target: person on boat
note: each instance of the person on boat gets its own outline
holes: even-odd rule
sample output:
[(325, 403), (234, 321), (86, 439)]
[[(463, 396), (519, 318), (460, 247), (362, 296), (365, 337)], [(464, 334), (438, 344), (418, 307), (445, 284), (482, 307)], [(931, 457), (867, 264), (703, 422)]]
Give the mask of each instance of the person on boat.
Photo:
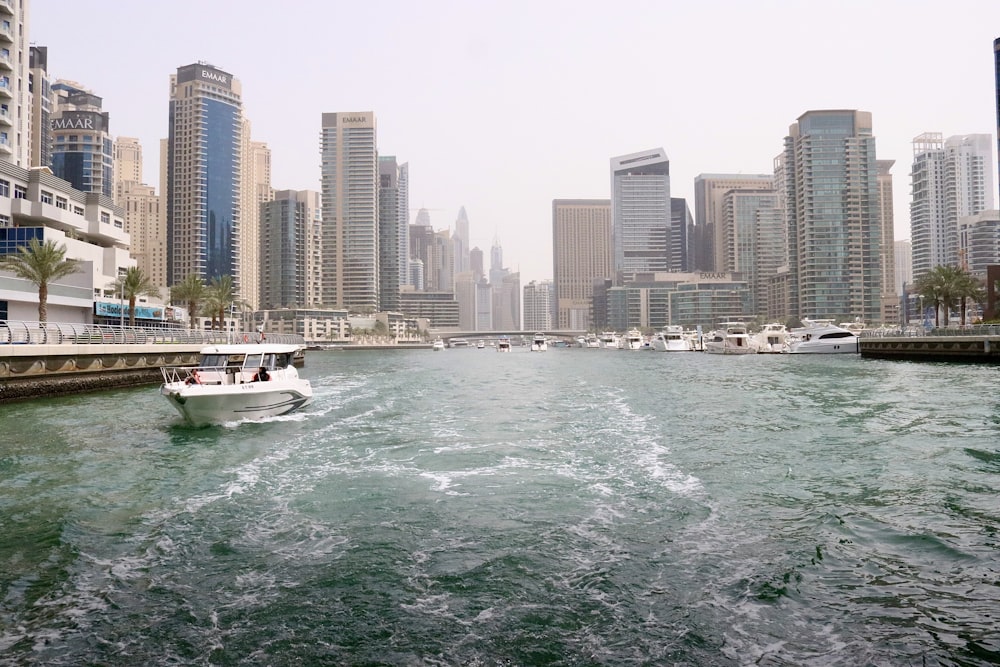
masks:
[(254, 374), (252, 381), (269, 381), (270, 377), (266, 367), (260, 367), (258, 372)]
[(197, 384), (203, 384), (199, 374), (197, 370), (193, 370), (190, 375), (186, 380), (186, 384), (190, 385)]

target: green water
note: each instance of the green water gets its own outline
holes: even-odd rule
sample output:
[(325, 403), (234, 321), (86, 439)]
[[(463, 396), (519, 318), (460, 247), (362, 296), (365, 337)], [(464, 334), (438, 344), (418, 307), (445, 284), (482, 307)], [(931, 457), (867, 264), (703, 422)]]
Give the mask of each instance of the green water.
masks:
[(316, 388), (315, 402), (301, 413), (265, 422), (187, 429), (154, 387), (0, 406), (0, 663), (15, 665), (149, 664), (252, 665), (979, 665), (1000, 662), (1000, 421), (997, 400), (998, 368), (871, 361), (852, 356), (743, 356), (566, 349), (505, 354), (473, 348), (433, 352), (310, 352), (303, 372)]

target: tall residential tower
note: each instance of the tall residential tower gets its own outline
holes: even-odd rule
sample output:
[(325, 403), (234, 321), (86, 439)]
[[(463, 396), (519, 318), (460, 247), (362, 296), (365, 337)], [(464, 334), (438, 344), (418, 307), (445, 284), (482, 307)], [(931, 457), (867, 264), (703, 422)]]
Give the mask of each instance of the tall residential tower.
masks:
[(322, 300), (326, 307), (346, 308), (354, 312), (375, 312), (379, 310), (379, 172), (376, 139), (376, 124), (374, 112), (322, 113), (321, 159), (322, 255), (323, 267)]
[(659, 148), (611, 158), (611, 186), (613, 267), (617, 280), (628, 282), (638, 272), (669, 271), (671, 243), (670, 233), (672, 217), (670, 189), (669, 161), (663, 149)]
[(166, 204), (167, 248), (167, 278), (169, 286), (175, 285), (192, 273), (206, 281), (229, 275), (239, 295), (240, 282), (240, 241), (243, 131), (241, 84), (231, 74), (205, 63), (196, 63), (180, 67), (170, 78), (169, 133), (167, 152)]

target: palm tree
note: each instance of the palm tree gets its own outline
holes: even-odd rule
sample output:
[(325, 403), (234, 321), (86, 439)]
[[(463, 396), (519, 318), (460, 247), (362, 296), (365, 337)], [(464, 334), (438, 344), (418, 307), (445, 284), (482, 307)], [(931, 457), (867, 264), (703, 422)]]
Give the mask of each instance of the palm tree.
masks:
[(207, 290), (206, 306), (212, 318), (212, 328), (215, 329), (215, 322), (218, 317), (220, 331), (223, 327), (225, 318), (225, 309), (235, 303), (235, 293), (232, 276), (224, 275), (217, 278), (213, 278)]
[(966, 322), (966, 303), (968, 299), (972, 299), (974, 303), (983, 303), (985, 299), (985, 288), (982, 280), (963, 270), (959, 280), (959, 285), (958, 296), (960, 300), (960, 307), (961, 323), (964, 328)]
[(58, 245), (52, 240), (41, 241), (33, 237), (26, 246), (19, 246), (16, 252), (0, 257), (0, 268), (9, 272), (36, 285), (38, 289), (38, 322), (47, 322), (47, 303), (49, 283), (78, 271), (80, 260), (65, 258), (67, 250), (65, 244)]
[(974, 290), (971, 286), (974, 279), (962, 269), (951, 266), (939, 265), (919, 277), (914, 283), (914, 291), (935, 305), (935, 326), (940, 326), (939, 316), (943, 306), (944, 318), (944, 326), (948, 326), (951, 307), (955, 304), (956, 300), (961, 299), (964, 312), (964, 301), (967, 296), (971, 296)]
[(138, 296), (150, 296), (158, 298), (161, 293), (139, 267), (129, 267), (124, 274), (119, 275), (114, 284), (115, 291), (129, 300), (129, 326), (135, 326), (135, 303)]
[(206, 298), (206, 288), (201, 278), (197, 274), (193, 273), (185, 277), (183, 281), (173, 286), (170, 291), (170, 298), (172, 303), (182, 303), (186, 305), (189, 313), (190, 329), (195, 329), (195, 320), (199, 304)]

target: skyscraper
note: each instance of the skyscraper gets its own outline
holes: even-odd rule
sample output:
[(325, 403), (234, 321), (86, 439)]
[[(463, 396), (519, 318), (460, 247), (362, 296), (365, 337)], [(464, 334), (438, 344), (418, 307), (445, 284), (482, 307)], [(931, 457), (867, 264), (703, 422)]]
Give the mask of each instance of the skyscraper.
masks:
[(523, 326), (525, 330), (545, 332), (552, 329), (553, 291), (552, 281), (531, 282), (524, 286), (523, 313), (524, 322)]
[(722, 272), (739, 272), (748, 285), (751, 297), (747, 310), (750, 314), (761, 315), (767, 312), (767, 290), (768, 280), (777, 273), (778, 269), (784, 262), (784, 251), (785, 239), (782, 227), (783, 221), (777, 213), (777, 197), (773, 189), (751, 190), (734, 188), (726, 192), (723, 198), (723, 215), (719, 222), (723, 232), (722, 239), (725, 249), (725, 262), (718, 270)]
[[(595, 281), (611, 279), (613, 275), (611, 239), (611, 201), (587, 199), (558, 199), (553, 201), (553, 296), (555, 315), (554, 324), (558, 329), (589, 330), (593, 328), (592, 313), (593, 286)], [(527, 297), (525, 306), (527, 315)]]
[(260, 273), (262, 241), (261, 224), (261, 215), (262, 205), (274, 199), (271, 181), (271, 151), (265, 142), (251, 141), (250, 124), (248, 120), (244, 119), (241, 195), (240, 255), (241, 295), (242, 301), (252, 310), (258, 309), (260, 300), (261, 277)]
[(102, 99), (74, 82), (60, 80), (52, 85), (56, 103), (50, 117), (51, 167), (55, 175), (71, 183), (75, 189), (85, 192), (98, 192), (108, 197), (114, 196), (113, 169), (113, 143), (110, 133), (108, 112), (102, 111)]
[(114, 143), (115, 203), (124, 210), (125, 230), (131, 239), (130, 252), (136, 264), (165, 297), (167, 293), (166, 232), (162, 197), (156, 194), (155, 189), (143, 182), (143, 165), (142, 148), (137, 138), (119, 137)]
[(726, 268), (728, 250), (726, 240), (727, 231), (722, 222), (724, 211), (724, 197), (730, 190), (749, 190), (758, 191), (774, 189), (774, 176), (761, 174), (699, 174), (694, 180), (695, 204), (695, 228), (698, 234), (691, 269), (711, 272), (731, 270)]
[(28, 42), (28, 2), (0, 2), (0, 71), (0, 159), (26, 169), (36, 165), (30, 163), (30, 135), (28, 131), (31, 121), (30, 60), (30, 46)]
[(992, 138), (987, 134), (959, 135), (943, 140), (941, 133), (924, 133), (913, 139), (914, 156), (911, 174), (912, 184), (911, 215), (912, 267), (915, 279), (939, 265), (958, 266), (963, 262), (959, 255), (958, 226), (960, 219), (993, 208)]
[(460, 273), (470, 271), (470, 233), (469, 220), (464, 206), (461, 206), (456, 221), (453, 237), (455, 245), (455, 273)]
[(354, 312), (375, 312), (379, 310), (379, 247), (378, 242), (379, 190), (379, 174), (376, 139), (376, 124), (374, 112), (322, 113), (321, 162), (321, 196), (323, 225), (322, 246), (323, 268), (323, 303), (328, 307), (345, 308)]
[(628, 282), (636, 272), (661, 272), (669, 270), (671, 209), (669, 162), (662, 148), (658, 148), (611, 158), (612, 246), (613, 267), (617, 280)]
[(784, 172), (775, 179), (784, 185), (783, 199), (788, 240), (789, 282), (788, 304), (792, 318), (861, 318), (867, 322), (880, 321), (883, 283), (881, 260), (882, 231), (880, 223), (875, 146), (871, 113), (853, 110), (819, 110), (806, 112), (790, 127), (779, 166)]
[(879, 198), (879, 208), (880, 224), (882, 231), (882, 243), (881, 260), (883, 279), (883, 285), (882, 304), (883, 312), (882, 323), (899, 323), (899, 302), (895, 288), (895, 247), (893, 193), (893, 178), (890, 172), (896, 160), (877, 160), (876, 164), (878, 173), (877, 178)]
[(310, 275), (309, 257), (313, 243), (314, 223), (320, 215), (320, 200), (318, 191), (305, 191), (283, 190), (274, 193), (274, 199), (261, 205), (260, 301), (262, 309), (301, 307), (312, 306), (310, 292), (314, 292), (313, 283), (316, 277)]
[(997, 119), (997, 148), (998, 170), (998, 184), (1000, 184), (1000, 37), (994, 40), (995, 72), (995, 83), (996, 97)]
[(394, 156), (379, 156), (379, 221), (378, 225), (379, 263), (379, 300), (381, 311), (400, 311), (400, 286), (406, 283), (401, 280), (401, 263), (405, 264), (408, 254), (401, 254), (401, 236), (408, 233), (407, 217), (404, 213), (405, 208), (400, 200), (403, 195), (400, 185), (403, 177), (403, 171)]
[(193, 273), (206, 281), (226, 276), (232, 277), (234, 288), (240, 294), (240, 242), (243, 128), (241, 85), (231, 74), (206, 63), (197, 63), (180, 67), (170, 78), (169, 133), (167, 149), (167, 207), (167, 280), (171, 287)]
[[(51, 83), (47, 69), (47, 47), (39, 46), (31, 46), (29, 60), (29, 91), (31, 95), (30, 118), (30, 139), (29, 158), (31, 166), (51, 166), (51, 122), (52, 102)], [(0, 125), (11, 120), (10, 104), (0, 101)]]

